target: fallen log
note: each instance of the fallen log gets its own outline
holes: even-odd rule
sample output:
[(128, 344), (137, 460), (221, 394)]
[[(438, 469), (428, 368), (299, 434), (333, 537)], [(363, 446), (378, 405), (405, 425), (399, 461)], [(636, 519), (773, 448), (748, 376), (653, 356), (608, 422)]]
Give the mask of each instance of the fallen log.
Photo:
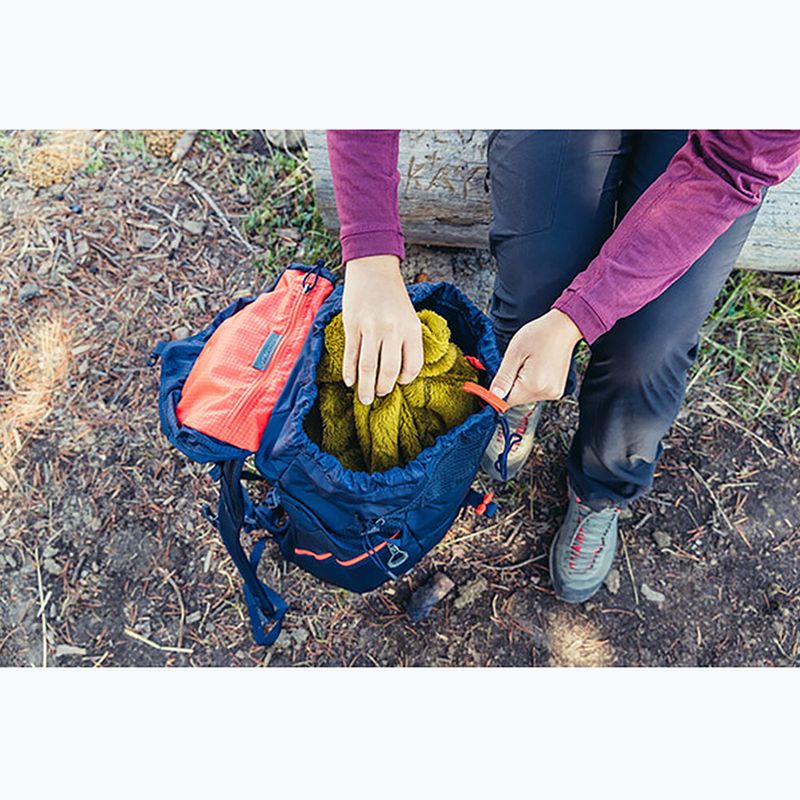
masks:
[[(398, 194), (400, 213), (407, 242), (450, 247), (484, 248), (488, 246), (490, 207), (487, 189), (485, 155), (488, 130), (411, 130), (402, 132), (398, 162), (401, 178)], [(738, 264), (745, 269), (792, 273), (800, 273), (800, 169), (788, 181), (770, 189)], [(308, 130), (306, 139), (314, 180), (317, 201), (325, 226), (332, 231), (338, 231), (338, 222), (324, 130)]]

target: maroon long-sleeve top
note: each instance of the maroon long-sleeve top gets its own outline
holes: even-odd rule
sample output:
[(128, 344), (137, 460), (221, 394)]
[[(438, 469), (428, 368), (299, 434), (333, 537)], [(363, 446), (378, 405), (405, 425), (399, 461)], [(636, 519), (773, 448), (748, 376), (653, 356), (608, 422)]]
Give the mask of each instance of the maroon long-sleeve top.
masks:
[[(789, 177), (800, 162), (800, 130), (693, 130), (667, 167), (634, 204), (595, 257), (552, 305), (570, 316), (590, 345), (618, 320), (637, 311), (675, 282), (733, 221), (760, 203), (761, 188), (779, 183)], [(405, 258), (397, 195), (400, 177), (397, 167), (399, 131), (327, 131), (328, 149), (338, 212), (344, 262), (371, 255), (392, 254)]]

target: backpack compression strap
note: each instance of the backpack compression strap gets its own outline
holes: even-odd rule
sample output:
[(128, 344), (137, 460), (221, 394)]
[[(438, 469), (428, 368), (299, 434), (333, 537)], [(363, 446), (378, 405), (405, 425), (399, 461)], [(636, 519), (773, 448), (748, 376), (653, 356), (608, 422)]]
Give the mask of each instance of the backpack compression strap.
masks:
[(258, 579), (256, 570), (265, 546), (265, 539), (259, 540), (254, 547), (248, 560), (241, 543), (240, 535), (244, 522), (246, 501), (241, 483), (243, 459), (235, 459), (219, 463), (220, 495), (217, 517), (208, 517), (216, 526), (231, 557), (243, 578), (245, 599), (250, 616), (254, 639), (258, 644), (267, 646), (273, 644), (280, 632), (287, 605), (279, 595)]

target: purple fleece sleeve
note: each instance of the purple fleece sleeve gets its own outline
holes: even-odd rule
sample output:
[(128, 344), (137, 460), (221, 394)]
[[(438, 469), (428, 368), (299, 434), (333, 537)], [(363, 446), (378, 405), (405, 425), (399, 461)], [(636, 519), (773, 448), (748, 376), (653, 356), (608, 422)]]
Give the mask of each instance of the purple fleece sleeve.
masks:
[(756, 206), (760, 200), (761, 188), (779, 183), (789, 177), (800, 162), (800, 131), (737, 130), (715, 131), (690, 131), (687, 143), (675, 155), (662, 175), (652, 183), (633, 206), (587, 268), (576, 277), (552, 306), (570, 316), (590, 344), (622, 318), (634, 313), (665, 290), (683, 274), (736, 219)]
[(328, 130), (327, 134), (328, 152), (339, 219), (343, 263), (365, 256), (391, 254), (405, 259), (404, 240), (398, 210), (398, 188), (400, 177), (397, 165), (399, 141), (399, 130)]

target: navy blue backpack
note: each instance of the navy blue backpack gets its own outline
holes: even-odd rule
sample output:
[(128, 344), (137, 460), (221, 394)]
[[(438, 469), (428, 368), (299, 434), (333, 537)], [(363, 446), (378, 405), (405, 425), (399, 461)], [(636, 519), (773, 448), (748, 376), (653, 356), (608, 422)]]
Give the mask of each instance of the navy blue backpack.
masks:
[[(318, 393), (314, 374), (323, 349), (323, 332), (328, 322), (342, 309), (342, 288), (320, 262), (315, 268), (292, 263), (268, 290), (229, 305), (203, 330), (187, 338), (159, 343), (152, 352), (152, 363), (161, 358), (159, 413), (163, 432), (174, 446), (194, 461), (210, 464), (212, 477), (219, 481), (219, 503), (215, 514), (207, 506), (203, 512), (217, 528), (242, 578), (255, 641), (267, 646), (277, 639), (287, 604), (256, 576), (266, 537), (257, 539), (248, 558), (243, 548), (240, 533), (263, 529), (274, 538), (285, 558), (323, 580), (355, 592), (367, 592), (408, 571), (442, 539), (461, 509), (471, 505), (491, 517), (495, 507), (491, 500), (471, 488), (483, 452), (499, 420), (505, 424), (506, 403), (487, 391), (500, 359), (490, 321), (458, 289), (447, 283), (417, 283), (407, 288), (416, 309), (432, 309), (447, 320), (453, 341), (479, 370), (480, 384), (464, 385), (486, 402), (486, 406), (440, 437), (409, 464), (373, 474), (346, 470), (335, 457), (322, 451), (307, 432), (307, 421)], [(264, 501), (254, 504), (243, 483), (256, 480), (268, 482)], [(497, 466), (504, 471), (508, 451), (517, 437), (504, 425), (506, 444)], [(255, 470), (245, 468), (245, 461), (252, 456)]]

